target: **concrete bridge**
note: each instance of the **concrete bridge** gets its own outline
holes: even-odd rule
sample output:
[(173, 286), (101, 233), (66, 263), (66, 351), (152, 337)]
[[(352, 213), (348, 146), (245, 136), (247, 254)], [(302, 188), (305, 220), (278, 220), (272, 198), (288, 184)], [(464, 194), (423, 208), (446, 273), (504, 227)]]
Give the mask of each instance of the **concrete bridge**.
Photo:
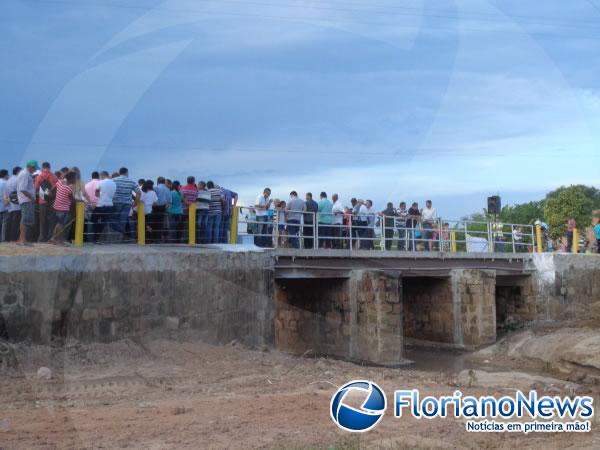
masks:
[(62, 250), (40, 247), (18, 250), (23, 254), (3, 253), (5, 246), (0, 246), (0, 337), (13, 340), (31, 339), (43, 343), (57, 336), (104, 341), (161, 330), (189, 329), (197, 331), (207, 342), (226, 343), (236, 339), (256, 348), (265, 346), (300, 354), (307, 352), (384, 365), (403, 364), (403, 349), (406, 344), (436, 345), (457, 348), (471, 348), (495, 342), (499, 330), (506, 326), (527, 326), (554, 320), (600, 320), (600, 259), (599, 255), (460, 253), (450, 254), (329, 250), (249, 249), (238, 246), (204, 247), (168, 246), (101, 246)]
[[(387, 365), (399, 364), (405, 342), (438, 345), (459, 348), (471, 348), (495, 342), (497, 326), (510, 314), (512, 321), (527, 322), (535, 320), (535, 299), (532, 293), (531, 276), (535, 271), (529, 254), (454, 253), (442, 255), (438, 253), (388, 252), (329, 250), (280, 250), (274, 252), (275, 294), (276, 306), (275, 337), (278, 348), (298, 353), (309, 350), (323, 354)], [(503, 300), (497, 308), (497, 296)]]

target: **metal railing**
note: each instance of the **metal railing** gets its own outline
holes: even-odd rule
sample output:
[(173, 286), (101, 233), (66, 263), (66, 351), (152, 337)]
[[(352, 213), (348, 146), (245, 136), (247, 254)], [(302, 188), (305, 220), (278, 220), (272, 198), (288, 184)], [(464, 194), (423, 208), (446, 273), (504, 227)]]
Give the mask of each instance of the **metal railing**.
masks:
[(331, 249), (420, 252), (427, 251), (445, 253), (467, 252), (472, 253), (526, 253), (544, 251), (544, 240), (541, 228), (537, 226), (519, 224), (438, 219), (427, 221), (411, 216), (389, 216), (372, 212), (357, 214), (337, 214), (308, 211), (270, 210), (257, 213), (256, 208), (233, 206), (232, 214), (219, 229), (219, 236), (207, 232), (206, 211), (197, 211), (197, 204), (191, 204), (184, 214), (175, 217), (163, 211), (159, 214), (147, 214), (143, 202), (132, 206), (119, 213), (86, 207), (83, 202), (76, 202), (73, 221), (75, 228), (73, 244), (77, 246), (89, 243), (181, 244), (193, 245), (214, 243), (251, 244), (266, 248)]
[(375, 213), (335, 215), (331, 213), (288, 211), (270, 211), (257, 214), (254, 207), (238, 207), (237, 238), (234, 243), (252, 243), (260, 247), (271, 248), (316, 248), (357, 250), (404, 251), (469, 252), (532, 253), (536, 247), (535, 229), (532, 225), (510, 224), (499, 224), (492, 222), (436, 219), (432, 221), (423, 221), (417, 217), (410, 217), (387, 216)]

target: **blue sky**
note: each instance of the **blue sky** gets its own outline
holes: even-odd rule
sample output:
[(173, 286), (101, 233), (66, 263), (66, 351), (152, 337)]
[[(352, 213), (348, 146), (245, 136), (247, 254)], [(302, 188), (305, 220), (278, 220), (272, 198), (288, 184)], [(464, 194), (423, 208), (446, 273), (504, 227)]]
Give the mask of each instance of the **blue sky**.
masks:
[(249, 202), (267, 185), (283, 199), (291, 190), (339, 192), (346, 202), (352, 196), (372, 198), (381, 209), (388, 202), (433, 200), (445, 217), (455, 218), (482, 208), (488, 195), (500, 193), (505, 204), (541, 198), (543, 193), (562, 184), (584, 183), (598, 186), (600, 110), (600, 0), (564, 2), (503, 1), (251, 0), (3, 0), (0, 4), (0, 167), (10, 167), (29, 158), (51, 161), (56, 166), (77, 165), (86, 173), (94, 169), (114, 170), (125, 164), (134, 178), (162, 175), (183, 180), (189, 173), (239, 191), (242, 201)]

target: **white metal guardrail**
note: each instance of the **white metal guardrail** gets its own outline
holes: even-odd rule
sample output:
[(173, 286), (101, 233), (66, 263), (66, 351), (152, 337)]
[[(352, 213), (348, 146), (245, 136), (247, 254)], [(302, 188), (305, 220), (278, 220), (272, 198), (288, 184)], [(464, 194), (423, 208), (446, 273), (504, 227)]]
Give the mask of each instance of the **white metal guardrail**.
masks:
[(237, 243), (253, 243), (258, 246), (268, 248), (277, 248), (281, 247), (305, 249), (313, 248), (388, 251), (392, 250), (409, 251), (525, 253), (534, 251), (536, 243), (534, 226), (530, 225), (506, 223), (437, 219), (433, 221), (423, 221), (417, 216), (397, 217), (373, 213), (356, 215), (352, 214), (336, 215), (329, 213), (271, 210), (257, 214), (253, 207), (237, 207), (237, 227)]

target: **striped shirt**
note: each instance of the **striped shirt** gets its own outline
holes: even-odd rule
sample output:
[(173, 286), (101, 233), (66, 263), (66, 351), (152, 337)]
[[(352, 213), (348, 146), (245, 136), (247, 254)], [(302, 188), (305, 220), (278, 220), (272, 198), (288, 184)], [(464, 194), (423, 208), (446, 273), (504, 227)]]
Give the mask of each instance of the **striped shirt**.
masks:
[(223, 196), (222, 192), (220, 188), (209, 189), (211, 196), (209, 208), (209, 215), (218, 215), (222, 214), (223, 205), (222, 200), (223, 200)]
[(132, 204), (132, 192), (140, 193), (140, 189), (135, 181), (125, 176), (120, 176), (113, 179), (116, 185), (116, 191), (113, 200), (113, 204)]
[(54, 204), (54, 210), (61, 212), (69, 212), (71, 208), (72, 199), (73, 191), (71, 186), (67, 185), (60, 181), (56, 185), (56, 194)]
[(208, 211), (210, 206), (211, 196), (212, 196), (210, 191), (206, 189), (202, 189), (204, 190), (198, 190), (197, 199), (197, 204), (198, 210), (201, 210)]

